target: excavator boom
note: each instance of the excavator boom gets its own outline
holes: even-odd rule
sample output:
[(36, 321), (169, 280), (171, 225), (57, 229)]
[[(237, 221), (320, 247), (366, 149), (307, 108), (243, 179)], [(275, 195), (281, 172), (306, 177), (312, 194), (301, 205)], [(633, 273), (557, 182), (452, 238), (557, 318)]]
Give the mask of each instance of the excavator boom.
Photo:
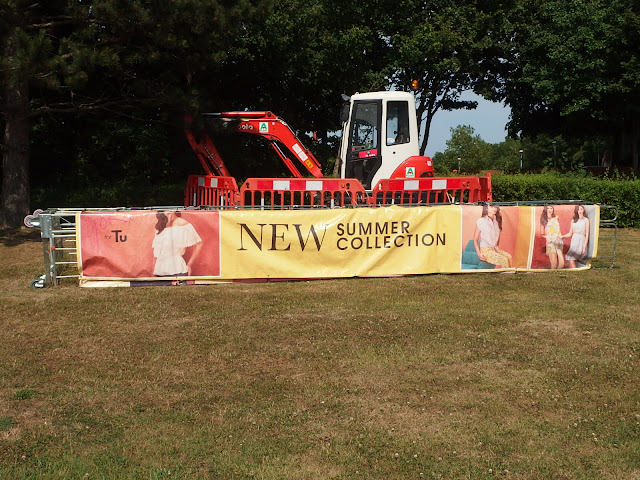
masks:
[[(203, 116), (218, 119), (223, 122), (231, 122), (235, 131), (259, 136), (265, 138), (271, 147), (283, 162), (294, 177), (302, 178), (303, 176), (287, 153), (291, 154), (312, 176), (319, 178), (323, 176), (320, 164), (315, 157), (302, 143), (291, 129), (285, 122), (270, 111), (229, 111), (218, 113), (208, 113)], [(190, 144), (204, 168), (209, 175), (230, 176), (229, 172), (207, 131), (195, 133), (192, 128), (193, 121), (191, 117), (185, 117), (185, 133)]]

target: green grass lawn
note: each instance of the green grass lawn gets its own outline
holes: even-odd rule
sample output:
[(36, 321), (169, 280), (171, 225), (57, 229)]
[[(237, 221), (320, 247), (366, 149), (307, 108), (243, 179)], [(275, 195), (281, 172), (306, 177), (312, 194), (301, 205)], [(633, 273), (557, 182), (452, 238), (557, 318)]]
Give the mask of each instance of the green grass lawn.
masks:
[(349, 479), (640, 479), (640, 230), (621, 230), (615, 268), (540, 273), (447, 275), (261, 284), (115, 289), (80, 289), (71, 282), (59, 288), (29, 289), (30, 280), (43, 271), (40, 238), (28, 233), (0, 235), (0, 479)]

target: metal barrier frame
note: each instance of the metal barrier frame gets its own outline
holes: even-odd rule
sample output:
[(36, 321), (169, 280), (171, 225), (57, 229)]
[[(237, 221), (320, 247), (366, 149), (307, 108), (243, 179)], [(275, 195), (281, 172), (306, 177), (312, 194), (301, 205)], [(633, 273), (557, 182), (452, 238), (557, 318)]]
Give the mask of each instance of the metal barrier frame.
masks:
[[(76, 215), (81, 212), (113, 212), (139, 210), (173, 210), (177, 211), (188, 210), (263, 210), (267, 208), (277, 210), (328, 208), (370, 208), (385, 205), (356, 203), (364, 191), (352, 191), (346, 186), (341, 190), (334, 189), (332, 185), (328, 185), (326, 190), (318, 189), (317, 194), (322, 195), (326, 193), (334, 194), (341, 192), (345, 195), (344, 203), (332, 202), (330, 206), (320, 203), (312, 203), (298, 207), (285, 203), (269, 205), (249, 205), (245, 206), (231, 205), (189, 207), (175, 206), (154, 206), (134, 209), (125, 207), (111, 208), (52, 208), (44, 211), (36, 210), (33, 215), (25, 217), (25, 226), (41, 228), (41, 232), (45, 273), (37, 275), (30, 285), (34, 288), (59, 285), (61, 279), (72, 278), (79, 278), (79, 273), (68, 273), (73, 265), (77, 270)], [(591, 265), (595, 268), (614, 268), (616, 259), (618, 231), (617, 221), (618, 215), (618, 207), (579, 200), (554, 200), (547, 201), (489, 202), (499, 206), (533, 206), (577, 204), (588, 205), (599, 205), (601, 213), (598, 256)], [(307, 190), (306, 186), (294, 185), (294, 190), (247, 188), (245, 192), (254, 192), (303, 193)], [(409, 207), (417, 204), (403, 203), (397, 206)], [(443, 204), (418, 204), (418, 205), (435, 207)], [(488, 202), (475, 202), (470, 205), (481, 205)], [(612, 233), (603, 236), (603, 231)], [(265, 186), (257, 183), (256, 187)]]
[(42, 288), (48, 285), (58, 285), (61, 278), (78, 278), (80, 274), (67, 274), (66, 270), (71, 265), (77, 266), (76, 229), (76, 210), (70, 209), (50, 209), (45, 211), (37, 211), (32, 215), (25, 218), (25, 224), (29, 227), (39, 227), (41, 231), (43, 254), (45, 269), (45, 273), (36, 277), (30, 285), (34, 288)]

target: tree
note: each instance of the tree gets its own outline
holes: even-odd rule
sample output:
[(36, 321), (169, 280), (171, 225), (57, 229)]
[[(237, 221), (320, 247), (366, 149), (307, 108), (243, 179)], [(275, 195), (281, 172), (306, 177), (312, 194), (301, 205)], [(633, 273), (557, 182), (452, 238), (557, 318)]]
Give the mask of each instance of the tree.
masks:
[(301, 132), (315, 131), (325, 142), (327, 133), (339, 128), (338, 119), (342, 93), (350, 95), (356, 92), (383, 89), (386, 84), (382, 72), (386, 70), (385, 44), (375, 26), (380, 23), (381, 1), (361, 2), (338, 0), (283, 0), (275, 4), (267, 16), (247, 23), (229, 58), (235, 74), (228, 77), (226, 83), (227, 99), (240, 102), (227, 107), (271, 110), (286, 119), (293, 128)]
[(228, 90), (236, 92), (228, 98), (243, 98), (242, 107), (274, 110), (301, 131), (320, 131), (324, 137), (326, 131), (338, 129), (337, 114), (340, 104), (340, 93), (349, 94), (390, 88), (406, 90), (412, 79), (420, 79), (421, 86), (416, 95), (419, 119), (425, 132), (421, 147), (423, 152), (427, 145), (431, 120), (439, 109), (476, 108), (476, 102), (459, 100), (462, 93), (498, 76), (497, 62), (488, 62), (484, 59), (497, 51), (496, 41), (504, 30), (504, 10), (509, 7), (503, 2), (499, 8), (490, 3), (478, 6), (477, 2), (453, 2), (449, 0), (407, 0), (403, 1), (379, 0), (367, 3), (339, 0), (284, 0), (277, 3), (266, 19), (248, 23), (230, 61), (241, 75), (229, 77)]
[(437, 153), (434, 157), (434, 163), (437, 167), (439, 172), (443, 174), (453, 171), (469, 173), (487, 169), (495, 168), (492, 164), (492, 145), (484, 141), (479, 135), (475, 135), (475, 130), (470, 126), (459, 126), (451, 129), (451, 138), (446, 142), (447, 146), (447, 150), (443, 153)]
[(216, 1), (175, 0), (155, 2), (106, 0), (81, 1), (51, 0), (39, 3), (29, 0), (13, 0), (0, 5), (0, 46), (4, 54), (0, 64), (0, 109), (5, 126), (2, 147), (2, 216), (0, 226), (17, 227), (29, 209), (29, 137), (31, 118), (41, 115), (103, 110), (158, 121), (174, 108), (183, 112), (186, 105), (197, 105), (201, 100), (201, 88), (208, 87), (206, 95), (216, 96), (220, 82), (210, 81), (220, 72), (235, 32), (242, 27), (242, 19), (256, 13), (251, 0), (241, 1), (232, 6)]
[(460, 100), (461, 94), (469, 89), (477, 89), (486, 95), (488, 91), (486, 85), (495, 83), (503, 70), (499, 62), (489, 61), (496, 53), (498, 41), (504, 33), (505, 11), (508, 7), (507, 2), (451, 2), (446, 0), (426, 1), (402, 1), (401, 6), (390, 11), (397, 12), (390, 16), (388, 35), (391, 51), (389, 78), (392, 85), (405, 90), (412, 80), (419, 80), (420, 85), (416, 93), (418, 117), (423, 134), (421, 148), (422, 155), (427, 147), (432, 119), (438, 110), (475, 109), (477, 102)]
[(31, 131), (31, 200), (34, 206), (46, 207), (175, 205), (181, 203), (185, 180), (189, 174), (200, 171), (198, 160), (188, 148), (182, 131), (167, 123), (145, 123), (126, 117), (93, 112), (70, 115), (46, 115), (33, 119)]
[(510, 71), (503, 84), (496, 89), (512, 110), (511, 130), (528, 136), (545, 133), (583, 139), (597, 136), (608, 138), (608, 143), (617, 150), (619, 159), (624, 150), (621, 142), (627, 141), (627, 150), (634, 166), (638, 167), (638, 143), (640, 136), (640, 62), (637, 55), (637, 46), (640, 39), (640, 5), (634, 0), (599, 0), (588, 2), (577, 0), (523, 0), (513, 12), (513, 35), (505, 45), (503, 56)]
[(516, 172), (520, 171), (520, 161), (522, 160), (524, 168), (528, 169), (532, 167), (530, 160), (530, 153), (528, 148), (525, 152), (520, 139), (507, 138), (505, 141), (493, 146), (491, 154), (491, 169), (499, 170), (505, 172)]

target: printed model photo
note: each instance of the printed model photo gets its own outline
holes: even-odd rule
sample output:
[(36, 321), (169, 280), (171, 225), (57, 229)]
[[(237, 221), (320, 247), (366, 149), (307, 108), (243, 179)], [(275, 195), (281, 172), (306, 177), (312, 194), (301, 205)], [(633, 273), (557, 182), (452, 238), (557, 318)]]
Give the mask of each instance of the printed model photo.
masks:
[[(192, 270), (191, 266), (197, 260), (199, 252), (202, 246), (202, 240), (191, 223), (183, 219), (180, 211), (161, 211), (156, 213), (157, 221), (155, 226), (156, 232), (152, 244), (155, 260), (154, 276), (188, 276)], [(184, 256), (190, 248), (188, 257)]]
[(567, 269), (583, 268), (588, 266), (588, 261), (592, 258), (594, 246), (590, 239), (594, 237), (592, 230), (595, 226), (596, 207), (587, 205), (548, 205), (536, 208), (536, 218), (538, 222), (536, 231), (532, 261), (532, 269)]
[(81, 214), (81, 254), (83, 273), (85, 277), (117, 279), (208, 277), (218, 277), (220, 273), (220, 239), (219, 212), (211, 211), (195, 211), (162, 210), (150, 212), (112, 212), (100, 214)]
[(517, 208), (503, 207), (492, 204), (487, 204), (476, 207), (465, 207), (463, 211), (463, 236), (461, 270), (478, 270), (507, 269), (514, 268), (515, 234), (517, 228), (519, 212)]

